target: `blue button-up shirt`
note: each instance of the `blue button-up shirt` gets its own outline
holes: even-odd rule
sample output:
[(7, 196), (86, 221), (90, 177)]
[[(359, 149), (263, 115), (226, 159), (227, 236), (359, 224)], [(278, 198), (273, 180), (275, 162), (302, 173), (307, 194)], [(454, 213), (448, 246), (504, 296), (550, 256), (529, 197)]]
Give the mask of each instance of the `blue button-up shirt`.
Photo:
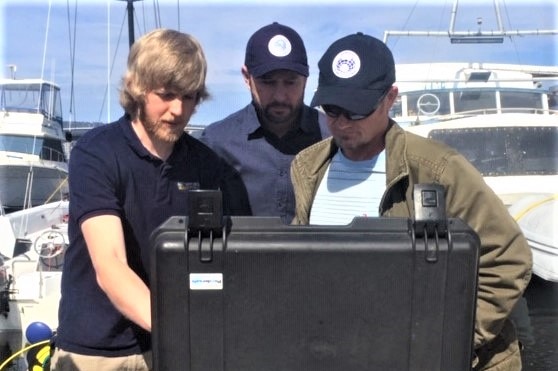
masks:
[(212, 124), (205, 128), (200, 139), (238, 170), (245, 184), (248, 194), (253, 216), (280, 216), (284, 223), (290, 223), (294, 216), (295, 202), (293, 188), (290, 177), (290, 167), (292, 159), (299, 151), (329, 135), (326, 123), (325, 117), (315, 109), (304, 106), (299, 127), (291, 131), (280, 139), (263, 129), (260, 125), (254, 106), (250, 104), (244, 108), (234, 113), (222, 120)]

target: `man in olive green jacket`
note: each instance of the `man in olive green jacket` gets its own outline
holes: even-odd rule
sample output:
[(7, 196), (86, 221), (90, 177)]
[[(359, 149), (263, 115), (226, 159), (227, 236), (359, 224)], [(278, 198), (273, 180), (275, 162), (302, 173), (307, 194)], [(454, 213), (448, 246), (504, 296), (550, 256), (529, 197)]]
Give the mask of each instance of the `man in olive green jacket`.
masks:
[[(474, 345), (475, 355), (472, 365), (475, 370), (521, 370), (521, 360), (515, 329), (508, 317), (516, 302), (522, 295), (531, 277), (532, 258), (530, 249), (519, 228), (499, 198), (485, 183), (479, 172), (460, 154), (443, 144), (406, 132), (389, 117), (389, 110), (397, 97), (398, 89), (394, 86), (395, 74), (393, 58), (388, 48), (379, 40), (359, 33), (342, 38), (331, 45), (319, 62), (320, 72), (319, 85), (312, 102), (313, 107), (320, 104), (328, 116), (328, 124), (333, 137), (305, 149), (296, 156), (291, 167), (291, 175), (296, 197), (296, 208), (294, 224), (312, 224), (312, 213), (319, 193), (335, 197), (331, 187), (337, 180), (332, 178), (327, 179), (333, 159), (341, 155), (350, 165), (383, 155), (385, 159), (385, 186), (377, 207), (377, 215), (388, 217), (411, 217), (413, 213), (413, 185), (420, 183), (438, 183), (446, 189), (446, 216), (462, 219), (479, 235), (481, 243)], [(327, 191), (320, 187), (322, 180), (329, 185)]]

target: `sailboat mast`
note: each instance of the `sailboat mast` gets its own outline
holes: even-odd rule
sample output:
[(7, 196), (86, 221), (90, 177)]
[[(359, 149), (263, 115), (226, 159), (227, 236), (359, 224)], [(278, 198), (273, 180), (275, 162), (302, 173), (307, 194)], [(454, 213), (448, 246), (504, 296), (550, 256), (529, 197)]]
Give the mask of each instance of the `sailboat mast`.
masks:
[(122, 1), (126, 1), (127, 3), (127, 11), (128, 25), (129, 47), (131, 48), (135, 40), (134, 19), (134, 10), (133, 3), (137, 1), (142, 1), (140, 0), (119, 0)]

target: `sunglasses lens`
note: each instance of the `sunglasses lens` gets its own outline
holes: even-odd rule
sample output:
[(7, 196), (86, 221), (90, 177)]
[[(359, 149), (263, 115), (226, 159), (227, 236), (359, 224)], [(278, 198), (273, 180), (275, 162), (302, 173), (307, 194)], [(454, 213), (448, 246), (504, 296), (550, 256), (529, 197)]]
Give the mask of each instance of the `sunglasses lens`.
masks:
[(360, 120), (365, 118), (370, 115), (373, 111), (370, 113), (366, 115), (356, 114), (348, 111), (340, 107), (333, 105), (323, 105), (322, 108), (326, 114), (327, 115), (332, 118), (336, 118), (342, 115), (349, 119), (350, 120)]
[(331, 105), (323, 105), (322, 107), (325, 113), (329, 116), (333, 118), (336, 118), (343, 114), (343, 109), (337, 106)]
[(371, 113), (367, 115), (354, 114), (352, 113), (347, 112), (347, 117), (351, 120), (360, 120), (365, 118), (369, 116)]

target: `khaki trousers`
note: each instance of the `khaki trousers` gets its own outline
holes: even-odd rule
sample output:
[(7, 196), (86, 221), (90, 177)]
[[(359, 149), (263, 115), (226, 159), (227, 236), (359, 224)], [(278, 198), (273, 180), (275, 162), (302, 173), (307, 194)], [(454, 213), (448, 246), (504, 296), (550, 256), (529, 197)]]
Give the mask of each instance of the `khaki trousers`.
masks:
[(152, 370), (152, 352), (150, 351), (145, 353), (121, 357), (90, 356), (73, 353), (65, 351), (59, 348), (56, 348), (51, 361), (50, 371), (101, 371), (148, 371)]

